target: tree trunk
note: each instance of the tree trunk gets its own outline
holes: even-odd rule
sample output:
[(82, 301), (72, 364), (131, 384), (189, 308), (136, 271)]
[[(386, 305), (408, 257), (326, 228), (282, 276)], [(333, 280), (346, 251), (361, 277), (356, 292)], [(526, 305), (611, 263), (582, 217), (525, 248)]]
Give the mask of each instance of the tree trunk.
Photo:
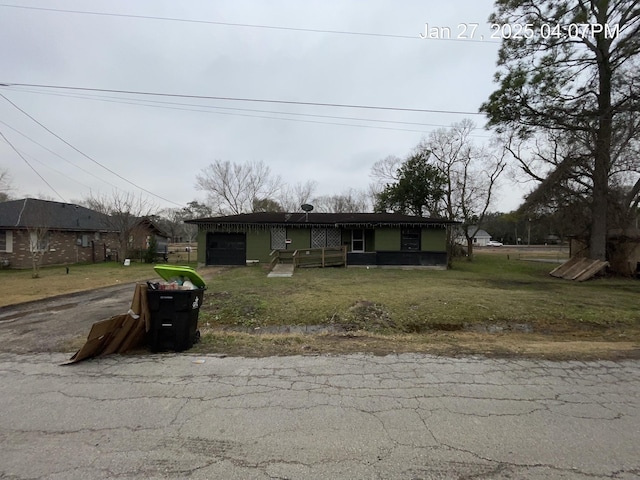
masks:
[(473, 259), (473, 239), (467, 236), (466, 238), (467, 242), (467, 259), (468, 261), (472, 261)]
[[(598, 103), (598, 111), (599, 115), (596, 136), (596, 146), (594, 154), (593, 191), (591, 214), (591, 223), (589, 249), (591, 258), (606, 261), (606, 249), (608, 202), (608, 179), (610, 164), (612, 132), (612, 109), (611, 105), (612, 87), (612, 76), (609, 47), (611, 42), (600, 33), (596, 39), (598, 54), (598, 78), (599, 82)], [(606, 6), (600, 5), (600, 14), (606, 21)]]

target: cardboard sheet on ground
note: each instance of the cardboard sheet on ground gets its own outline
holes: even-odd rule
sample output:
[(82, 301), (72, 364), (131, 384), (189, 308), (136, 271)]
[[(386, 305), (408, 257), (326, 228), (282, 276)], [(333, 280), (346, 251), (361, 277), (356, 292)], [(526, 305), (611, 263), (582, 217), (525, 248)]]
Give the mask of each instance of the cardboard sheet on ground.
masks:
[(137, 284), (129, 312), (100, 321), (93, 324), (86, 342), (80, 350), (74, 354), (66, 364), (75, 363), (85, 359), (117, 353), (124, 353), (142, 344), (150, 327), (150, 317), (147, 299), (147, 284)]

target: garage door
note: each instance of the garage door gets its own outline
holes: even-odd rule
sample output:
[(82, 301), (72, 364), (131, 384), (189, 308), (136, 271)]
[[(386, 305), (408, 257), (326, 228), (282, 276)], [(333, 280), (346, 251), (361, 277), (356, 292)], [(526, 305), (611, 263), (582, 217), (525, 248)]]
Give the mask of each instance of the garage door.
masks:
[(207, 265), (246, 265), (246, 237), (244, 233), (217, 233), (211, 232), (207, 234), (207, 240), (206, 261)]

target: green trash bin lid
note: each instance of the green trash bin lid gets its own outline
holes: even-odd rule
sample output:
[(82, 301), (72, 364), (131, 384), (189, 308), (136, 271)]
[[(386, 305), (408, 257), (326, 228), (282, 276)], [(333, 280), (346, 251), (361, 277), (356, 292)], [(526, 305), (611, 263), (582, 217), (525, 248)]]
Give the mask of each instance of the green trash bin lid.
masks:
[(158, 275), (160, 275), (165, 281), (175, 277), (184, 277), (191, 281), (197, 288), (206, 288), (206, 284), (202, 277), (192, 268), (187, 266), (158, 265), (153, 267)]

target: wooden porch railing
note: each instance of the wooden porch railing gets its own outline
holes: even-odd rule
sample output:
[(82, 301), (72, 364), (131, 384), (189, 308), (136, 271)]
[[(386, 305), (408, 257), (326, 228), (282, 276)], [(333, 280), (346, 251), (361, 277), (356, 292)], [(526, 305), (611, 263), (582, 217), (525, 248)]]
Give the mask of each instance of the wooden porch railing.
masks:
[(316, 267), (339, 266), (346, 265), (347, 249), (346, 245), (341, 247), (330, 247), (320, 248), (300, 249), (293, 251), (293, 261), (294, 267)]

